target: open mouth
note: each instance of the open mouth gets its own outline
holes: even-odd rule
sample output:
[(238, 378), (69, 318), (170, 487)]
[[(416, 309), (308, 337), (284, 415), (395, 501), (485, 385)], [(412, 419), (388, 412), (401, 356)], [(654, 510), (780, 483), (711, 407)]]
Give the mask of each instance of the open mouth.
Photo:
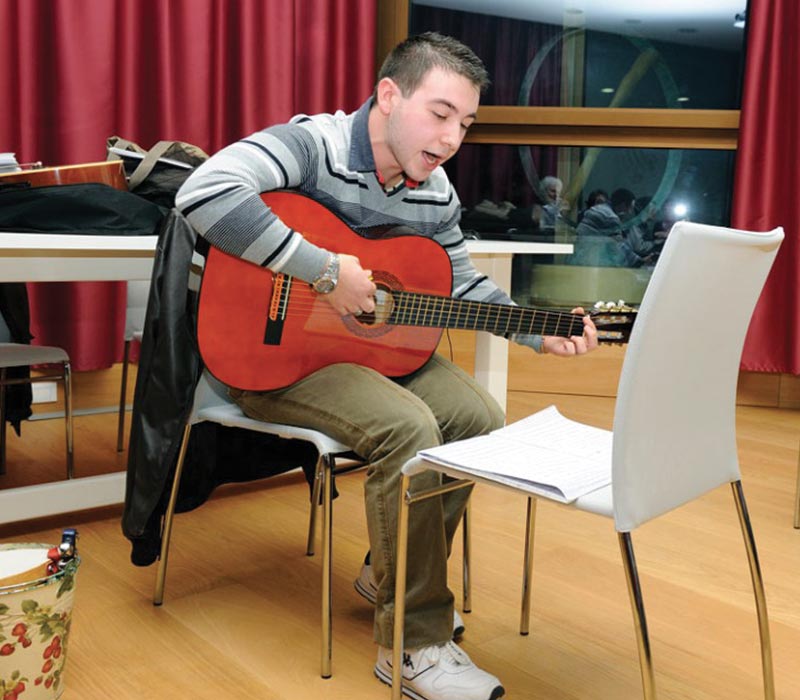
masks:
[(423, 151), (423, 157), (429, 166), (434, 167), (438, 164), (440, 159), (437, 155), (427, 151)]

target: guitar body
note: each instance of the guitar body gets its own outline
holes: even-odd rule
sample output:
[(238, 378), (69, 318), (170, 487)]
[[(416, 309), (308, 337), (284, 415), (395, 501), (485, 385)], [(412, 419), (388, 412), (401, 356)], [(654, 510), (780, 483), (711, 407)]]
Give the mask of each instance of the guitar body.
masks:
[[(391, 377), (409, 374), (424, 364), (437, 349), (442, 328), (392, 325), (382, 321), (379, 315), (340, 317), (323, 297), (313, 292), (307, 283), (283, 276), (211, 247), (201, 283), (197, 333), (201, 356), (211, 374), (224, 383), (245, 390), (270, 390), (285, 387), (326, 366), (343, 362), (358, 363)], [(437, 242), (414, 234), (372, 239), (360, 236), (324, 206), (300, 194), (289, 192), (270, 192), (261, 197), (285, 224), (303, 233), (306, 239), (324, 248), (358, 257), (363, 268), (371, 271), (378, 290), (405, 290), (449, 297), (453, 278), (449, 256)]]

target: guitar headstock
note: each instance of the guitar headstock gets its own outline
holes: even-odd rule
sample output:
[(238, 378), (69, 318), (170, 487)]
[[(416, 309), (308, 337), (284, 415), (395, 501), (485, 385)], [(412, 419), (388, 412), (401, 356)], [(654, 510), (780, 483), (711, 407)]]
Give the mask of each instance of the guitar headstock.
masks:
[(590, 311), (590, 315), (598, 331), (598, 342), (605, 343), (623, 344), (628, 342), (631, 330), (635, 322), (638, 309), (620, 300), (616, 302), (608, 302), (598, 301)]

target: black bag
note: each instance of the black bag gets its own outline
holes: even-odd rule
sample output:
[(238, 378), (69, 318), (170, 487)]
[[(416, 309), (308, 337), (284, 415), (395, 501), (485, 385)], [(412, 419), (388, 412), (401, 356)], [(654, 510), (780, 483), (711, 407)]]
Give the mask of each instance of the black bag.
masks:
[(160, 141), (147, 151), (135, 143), (117, 136), (113, 136), (107, 139), (107, 160), (123, 160), (130, 191), (167, 209), (171, 209), (174, 205), (175, 194), (194, 169), (209, 157), (201, 148), (181, 141)]
[(133, 194), (101, 183), (81, 183), (76, 184), (36, 187), (10, 187), (0, 191), (0, 231), (35, 233), (56, 233), (90, 235), (155, 235), (164, 216), (163, 210), (155, 204)]

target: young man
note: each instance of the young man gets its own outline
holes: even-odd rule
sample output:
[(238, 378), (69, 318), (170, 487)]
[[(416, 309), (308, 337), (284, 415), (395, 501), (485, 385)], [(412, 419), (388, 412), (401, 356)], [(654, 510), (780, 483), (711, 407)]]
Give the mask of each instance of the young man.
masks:
[[(459, 226), (460, 204), (441, 165), (456, 153), (476, 116), (480, 93), (489, 81), (483, 65), (470, 49), (453, 39), (429, 33), (405, 40), (384, 61), (373, 96), (355, 113), (295, 117), (290, 123), (266, 129), (220, 151), (195, 171), (179, 193), (175, 203), (202, 236), (223, 250), (309, 283), (341, 316), (373, 311), (376, 286), (355, 256), (316, 246), (288, 227), (261, 201), (260, 192), (288, 188), (300, 191), (325, 205), (359, 233), (378, 225), (406, 225), (445, 246), (453, 266), (453, 296), (469, 300), (513, 303), (504, 293), (472, 267)], [(349, 445), (370, 464), (364, 487), (371, 556), (356, 584), (376, 602), (374, 635), (379, 647), (375, 676), (390, 684), (391, 664), (396, 522), (401, 468), (419, 449), (488, 432), (504, 424), (502, 409), (471, 377), (437, 354), (420, 369), (405, 377), (390, 379), (360, 365), (341, 363), (325, 367), (286, 388), (268, 392), (231, 391), (244, 412), (259, 419), (316, 428)], [(454, 618), (453, 597), (446, 584), (446, 559), (469, 492), (463, 490), (416, 505), (410, 525), (404, 671), (412, 696), (429, 700), (494, 700), (505, 693), (496, 677), (477, 668), (452, 640)], [(582, 354), (596, 347), (596, 329), (586, 316), (583, 335), (570, 338), (519, 336), (512, 338), (538, 351), (567, 356)], [(433, 472), (416, 477), (415, 489), (433, 485), (439, 478)]]

